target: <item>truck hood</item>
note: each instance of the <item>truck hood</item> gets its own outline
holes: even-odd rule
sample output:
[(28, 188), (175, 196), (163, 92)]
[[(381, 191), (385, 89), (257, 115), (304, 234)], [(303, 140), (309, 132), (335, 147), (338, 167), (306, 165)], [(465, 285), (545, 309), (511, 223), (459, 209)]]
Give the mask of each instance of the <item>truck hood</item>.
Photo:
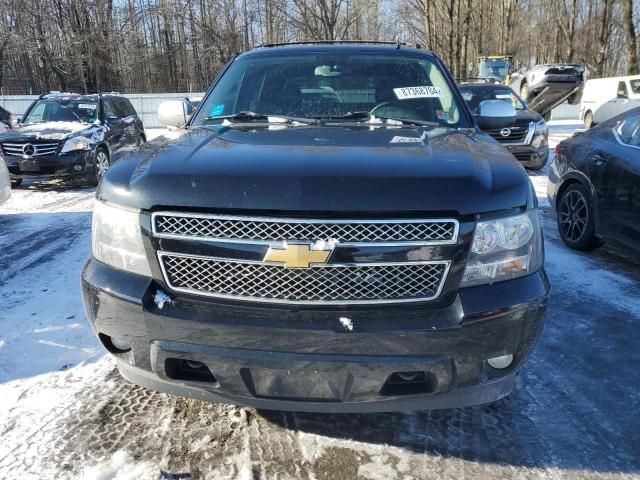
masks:
[(98, 192), (99, 199), (131, 207), (145, 209), (163, 208), (274, 212), (411, 212), (432, 212), (464, 215), (534, 205), (531, 187), (524, 169), (506, 150), (491, 138), (473, 131), (458, 131), (453, 129), (345, 127), (281, 127), (251, 127), (194, 128), (171, 133), (145, 145), (142, 149), (114, 165), (104, 178)]

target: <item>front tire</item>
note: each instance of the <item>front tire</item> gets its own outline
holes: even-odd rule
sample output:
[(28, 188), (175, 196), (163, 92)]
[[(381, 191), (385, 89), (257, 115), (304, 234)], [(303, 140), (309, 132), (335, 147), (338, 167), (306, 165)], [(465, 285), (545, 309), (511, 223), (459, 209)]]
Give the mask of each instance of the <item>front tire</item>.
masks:
[(91, 181), (92, 185), (97, 186), (102, 178), (106, 173), (110, 166), (110, 161), (108, 153), (105, 148), (101, 147), (96, 150), (94, 172)]
[(583, 185), (575, 183), (568, 186), (562, 193), (558, 202), (557, 215), (557, 223), (559, 232), (562, 239), (565, 244), (572, 249), (584, 251), (593, 250), (601, 245), (595, 234), (594, 212), (589, 193)]
[(584, 116), (584, 124), (587, 129), (589, 129), (593, 127), (594, 126), (593, 119), (593, 114), (591, 111), (587, 111)]
[(22, 184), (23, 180), (24, 179), (11, 179), (11, 188), (15, 188), (19, 187)]
[(520, 96), (527, 102), (531, 101), (530, 100), (530, 92), (527, 83), (523, 83), (521, 86), (520, 91)]

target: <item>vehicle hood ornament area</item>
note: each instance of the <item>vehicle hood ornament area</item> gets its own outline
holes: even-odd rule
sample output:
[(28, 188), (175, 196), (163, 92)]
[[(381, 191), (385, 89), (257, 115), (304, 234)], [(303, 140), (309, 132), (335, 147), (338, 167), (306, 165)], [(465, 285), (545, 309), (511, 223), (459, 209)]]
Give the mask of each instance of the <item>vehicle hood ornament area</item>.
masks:
[(319, 249), (312, 248), (316, 246), (308, 243), (298, 244), (289, 244), (285, 243), (284, 248), (278, 248), (270, 247), (264, 258), (264, 262), (272, 262), (283, 263), (286, 268), (291, 268), (306, 269), (315, 264), (325, 264), (333, 251), (333, 246), (329, 245), (322, 245), (323, 248)]

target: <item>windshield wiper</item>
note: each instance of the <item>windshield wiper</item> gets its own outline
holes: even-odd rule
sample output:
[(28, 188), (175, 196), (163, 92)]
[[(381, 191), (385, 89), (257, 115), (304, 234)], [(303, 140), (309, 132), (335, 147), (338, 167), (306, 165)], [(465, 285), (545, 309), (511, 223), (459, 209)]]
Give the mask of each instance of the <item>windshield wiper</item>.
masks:
[(250, 111), (242, 111), (233, 114), (210, 116), (204, 118), (203, 121), (226, 120), (233, 123), (236, 122), (263, 122), (277, 124), (283, 124), (288, 125), (296, 123), (310, 125), (314, 120), (307, 118), (302, 118), (279, 115), (270, 115), (257, 113)]
[(376, 116), (374, 117), (386, 121), (398, 122), (407, 125), (425, 126), (436, 127), (441, 125), (437, 122), (434, 122), (422, 120), (406, 119), (402, 118), (386, 117)]
[(439, 123), (420, 120), (418, 120), (379, 116), (366, 111), (355, 111), (357, 112), (352, 112), (342, 115), (331, 115), (315, 117), (323, 121), (345, 121), (368, 122), (374, 124), (378, 121), (383, 122), (387, 122), (386, 126), (392, 125), (395, 121), (397, 125), (405, 124), (403, 125), (432, 126), (439, 126)]
[(374, 117), (367, 111), (357, 111), (355, 112), (349, 112), (343, 115), (328, 115), (316, 116), (312, 117), (323, 121), (330, 121), (334, 120), (339, 121), (368, 121)]

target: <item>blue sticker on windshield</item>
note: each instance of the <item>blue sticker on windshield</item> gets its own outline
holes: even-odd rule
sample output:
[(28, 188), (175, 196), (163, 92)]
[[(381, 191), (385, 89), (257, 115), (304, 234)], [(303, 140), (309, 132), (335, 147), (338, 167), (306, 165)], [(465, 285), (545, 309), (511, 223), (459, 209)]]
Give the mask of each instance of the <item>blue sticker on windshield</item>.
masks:
[(224, 111), (225, 105), (223, 104), (214, 105), (210, 113), (211, 116), (221, 115)]

